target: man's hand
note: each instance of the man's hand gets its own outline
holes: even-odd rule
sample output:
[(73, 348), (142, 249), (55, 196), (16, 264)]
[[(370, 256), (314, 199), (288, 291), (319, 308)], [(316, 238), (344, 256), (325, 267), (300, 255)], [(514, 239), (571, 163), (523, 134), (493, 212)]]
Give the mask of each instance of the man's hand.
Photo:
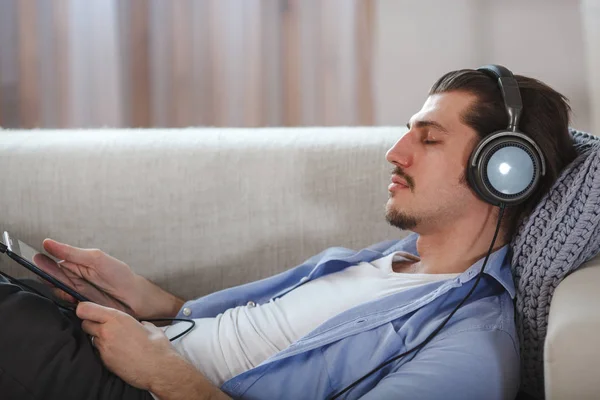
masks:
[(170, 358), (176, 352), (162, 330), (147, 322), (141, 323), (124, 312), (88, 302), (78, 304), (76, 312), (78, 317), (83, 320), (82, 328), (85, 332), (94, 337), (93, 344), (98, 350), (102, 360), (108, 369), (133, 386), (141, 389), (148, 390), (153, 377), (160, 373), (162, 360)]
[(226, 395), (215, 387), (191, 365), (177, 353), (162, 330), (147, 322), (140, 323), (132, 317), (124, 312), (88, 302), (79, 303), (76, 311), (79, 318), (83, 320), (82, 330), (94, 337), (94, 345), (98, 350), (102, 360), (107, 368), (131, 385), (143, 390), (151, 391), (162, 399), (228, 399)]
[[(44, 248), (48, 253), (61, 260), (59, 266), (47, 263), (38, 266), (45, 271), (94, 302), (100, 304), (123, 311), (138, 318), (166, 318), (175, 316), (183, 304), (183, 300), (161, 289), (146, 279), (134, 273), (127, 264), (97, 249), (83, 249), (60, 243), (47, 238), (43, 243)], [(55, 295), (61, 299), (75, 303), (75, 299), (60, 289), (55, 289)]]

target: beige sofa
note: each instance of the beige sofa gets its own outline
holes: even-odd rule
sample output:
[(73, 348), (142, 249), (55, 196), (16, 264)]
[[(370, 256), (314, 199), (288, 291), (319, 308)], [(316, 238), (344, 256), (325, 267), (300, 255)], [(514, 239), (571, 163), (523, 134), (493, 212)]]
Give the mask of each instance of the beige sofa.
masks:
[[(406, 234), (388, 226), (383, 217), (390, 167), (385, 160), (385, 152), (404, 132), (404, 128), (303, 128), (299, 129), (233, 129), (113, 130), (0, 132), (0, 211), (0, 228), (37, 247), (46, 236), (84, 247), (97, 247), (127, 262), (134, 270), (183, 298), (190, 298), (278, 273), (331, 246), (361, 248), (380, 241), (402, 237)], [(551, 309), (545, 353), (546, 392), (549, 399), (600, 399), (600, 376), (596, 362), (600, 357), (600, 349), (595, 340), (600, 323), (596, 305), (600, 303), (600, 257), (559, 284)], [(5, 257), (0, 257), (0, 269), (23, 277), (23, 270)]]

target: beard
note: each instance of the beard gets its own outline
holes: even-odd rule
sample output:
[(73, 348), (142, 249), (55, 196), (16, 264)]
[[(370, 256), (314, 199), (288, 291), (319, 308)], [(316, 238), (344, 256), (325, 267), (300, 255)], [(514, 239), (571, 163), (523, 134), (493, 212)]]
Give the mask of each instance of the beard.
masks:
[[(387, 206), (385, 218), (390, 225), (403, 230), (413, 230), (418, 224), (429, 220), (429, 218), (418, 217), (414, 215), (410, 215), (402, 211), (395, 209), (390, 205)], [(395, 167), (391, 173), (405, 178), (410, 189), (414, 193), (414, 180), (403, 171), (400, 167)], [(470, 189), (466, 173), (463, 172), (458, 181), (459, 185)], [(390, 193), (390, 199), (393, 197)]]
[(418, 221), (416, 217), (407, 214), (397, 210), (391, 208), (386, 211), (386, 219), (389, 224), (402, 230), (411, 230), (417, 226)]
[[(418, 221), (416, 217), (407, 214), (401, 211), (395, 209), (391, 206), (389, 206), (386, 211), (386, 219), (389, 224), (402, 230), (410, 230), (417, 226)], [(395, 175), (405, 179), (407, 185), (411, 192), (414, 192), (415, 186), (414, 179), (410, 175), (406, 174), (402, 168), (396, 165), (391, 172), (392, 175)], [(390, 193), (390, 199), (394, 196)]]

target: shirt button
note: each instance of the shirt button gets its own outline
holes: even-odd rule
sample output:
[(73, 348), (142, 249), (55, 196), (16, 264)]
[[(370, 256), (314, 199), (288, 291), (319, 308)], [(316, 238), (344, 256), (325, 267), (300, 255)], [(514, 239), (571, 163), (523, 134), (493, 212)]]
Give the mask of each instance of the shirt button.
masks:
[(250, 301), (247, 303), (247, 307), (255, 307), (256, 305), (256, 303), (252, 301)]
[(184, 308), (183, 308), (182, 312), (184, 316), (190, 316), (191, 314), (192, 313), (190, 308), (186, 307)]

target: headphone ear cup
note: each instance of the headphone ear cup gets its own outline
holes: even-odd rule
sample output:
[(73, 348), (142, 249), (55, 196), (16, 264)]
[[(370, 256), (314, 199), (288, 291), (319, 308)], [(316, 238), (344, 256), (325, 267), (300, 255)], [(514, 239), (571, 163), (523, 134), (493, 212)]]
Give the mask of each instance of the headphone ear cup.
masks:
[(538, 146), (529, 138), (519, 132), (505, 131), (499, 131), (487, 137), (476, 145), (469, 159), (468, 170), (468, 181), (472, 188), (481, 199), (495, 206), (502, 204), (511, 205), (522, 203), (534, 192), (538, 185), (541, 176), (545, 174), (545, 166), (542, 153)]
[(491, 204), (497, 206), (501, 204), (491, 194), (483, 182), (483, 179), (481, 175), (481, 168), (479, 168), (478, 161), (474, 159), (480, 152), (477, 151), (482, 142), (480, 142), (475, 148), (471, 154), (467, 168), (467, 180), (469, 185), (476, 194), (484, 201)]

